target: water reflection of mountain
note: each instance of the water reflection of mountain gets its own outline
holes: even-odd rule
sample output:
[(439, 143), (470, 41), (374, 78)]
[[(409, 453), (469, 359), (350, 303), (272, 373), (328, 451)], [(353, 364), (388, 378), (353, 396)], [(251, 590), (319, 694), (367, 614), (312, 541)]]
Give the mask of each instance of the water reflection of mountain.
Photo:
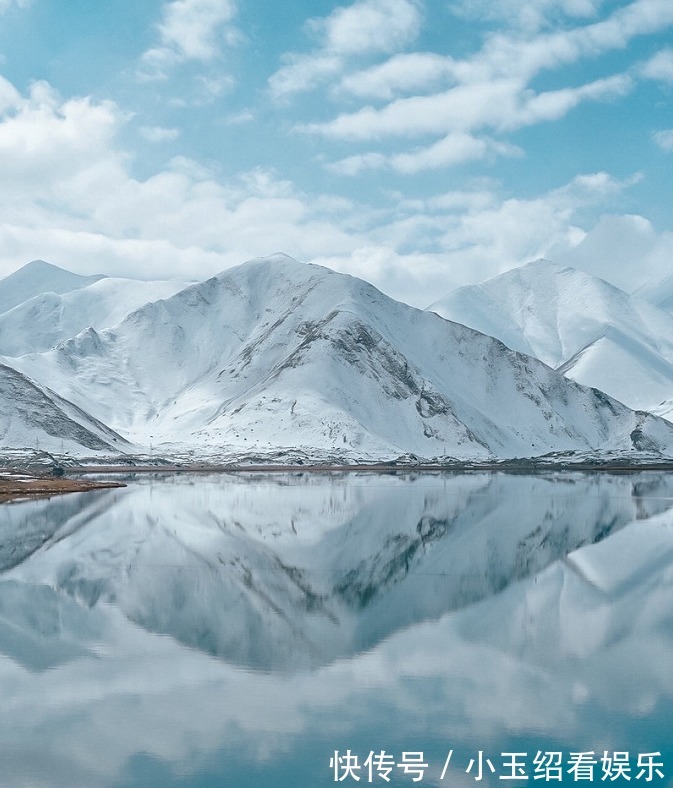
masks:
[(178, 642), (238, 665), (270, 670), (291, 670), (324, 664), (365, 651), (397, 631), (489, 597), (581, 546), (597, 542), (634, 520), (650, 517), (673, 505), (673, 481), (664, 477), (580, 475), (537, 477), (478, 474), (467, 476), (360, 476), (252, 478), (228, 477), (144, 479), (122, 491), (30, 503), (30, 509), (3, 509), (3, 563), (13, 579), (46, 584), (85, 606), (111, 605), (146, 630), (171, 636)]
[[(467, 759), (481, 749), (487, 752), (622, 750), (663, 753), (667, 778), (673, 771), (670, 733), (673, 716), (673, 517), (670, 481), (650, 473), (631, 477), (520, 479), (474, 476), (446, 480), (421, 477), (406, 485), (399, 479), (376, 477), (278, 479), (250, 485), (224, 479), (144, 481), (137, 488), (58, 500), (77, 509), (32, 543), (30, 557), (0, 575), (0, 786), (126, 786), (228, 785), (282, 788), (335, 785), (328, 761), (335, 748), (351, 747), (364, 758), (370, 748), (423, 749), (433, 769), (423, 784), (437, 785), (447, 746), (457, 748), (449, 784), (465, 785)], [(430, 621), (435, 611), (450, 603), (456, 579), (439, 601), (428, 583), (447, 582), (436, 570), (454, 557), (462, 578), (472, 578), (470, 568), (499, 567), (467, 590), (497, 588), (507, 574), (532, 571), (533, 565), (516, 559), (532, 546), (519, 537), (534, 530), (536, 522), (558, 521), (542, 551), (547, 562), (554, 542), (612, 534), (477, 602)], [(351, 568), (365, 578), (379, 576), (389, 561), (381, 546), (391, 534), (417, 539), (420, 520), (423, 539), (403, 568), (364, 600), (339, 588)], [(205, 636), (243, 656), (238, 663), (248, 666), (256, 620), (258, 646), (268, 650), (251, 663), (278, 666), (276, 671), (250, 670), (187, 644)], [(0, 508), (0, 531), (19, 545), (35, 507)], [(245, 584), (246, 569), (254, 587), (279, 588), (275, 610)], [(455, 526), (438, 538), (428, 519), (450, 516)], [(294, 651), (282, 640), (291, 624), (298, 634)], [(483, 545), (490, 546), (491, 563), (476, 560)], [(309, 635), (314, 650), (299, 668)], [(321, 631), (334, 639), (319, 643)]]

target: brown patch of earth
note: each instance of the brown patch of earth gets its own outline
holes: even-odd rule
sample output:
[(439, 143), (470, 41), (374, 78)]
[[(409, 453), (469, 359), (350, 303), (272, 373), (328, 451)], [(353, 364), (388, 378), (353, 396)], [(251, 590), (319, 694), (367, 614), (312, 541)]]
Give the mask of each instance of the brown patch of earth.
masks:
[(47, 476), (42, 477), (16, 473), (0, 474), (0, 503), (42, 497), (46, 497), (73, 492), (83, 492), (98, 489), (124, 487), (124, 483), (94, 481)]

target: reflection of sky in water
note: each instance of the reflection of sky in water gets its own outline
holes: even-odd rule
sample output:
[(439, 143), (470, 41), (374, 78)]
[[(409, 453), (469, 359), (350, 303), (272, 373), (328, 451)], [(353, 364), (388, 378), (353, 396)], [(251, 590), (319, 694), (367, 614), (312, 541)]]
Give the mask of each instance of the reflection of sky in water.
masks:
[[(142, 478), (125, 490), (68, 497), (1, 508), (0, 647), (0, 785), (168, 785), (313, 786), (334, 784), (328, 763), (332, 751), (350, 749), (364, 759), (370, 751), (423, 751), (430, 766), (421, 785), (477, 784), (464, 770), (480, 748), (500, 766), (500, 752), (546, 750), (664, 751), (668, 784), (673, 768), (670, 733), (673, 729), (673, 511), (673, 479), (655, 475), (532, 477), (478, 474), (460, 477), (353, 476)], [(438, 778), (449, 748), (454, 768), (442, 784)], [(393, 784), (412, 785), (411, 778), (398, 774)]]

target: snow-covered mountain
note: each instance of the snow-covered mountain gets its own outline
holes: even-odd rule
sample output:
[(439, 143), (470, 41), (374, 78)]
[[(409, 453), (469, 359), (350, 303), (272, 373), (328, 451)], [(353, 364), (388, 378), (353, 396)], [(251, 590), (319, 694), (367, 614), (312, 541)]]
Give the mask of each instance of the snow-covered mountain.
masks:
[(0, 280), (0, 314), (1, 314), (34, 297), (43, 293), (50, 293), (63, 294), (87, 286), (106, 277), (103, 275), (81, 276), (41, 260), (34, 260), (8, 276)]
[(632, 296), (604, 281), (578, 270), (543, 260), (537, 260), (477, 285), (460, 288), (430, 306), (429, 310), (498, 338), (510, 348), (536, 357), (581, 384), (596, 387), (631, 407), (661, 413), (662, 401), (673, 398), (673, 316), (640, 298)]
[(646, 448), (669, 452), (673, 444), (673, 427), (646, 414), (637, 414), (599, 392), (583, 388), (538, 361), (511, 351), (490, 337), (393, 300), (359, 279), (277, 255), (247, 263), (138, 309), (117, 326), (99, 332), (90, 328), (46, 353), (27, 355), (13, 361), (21, 371), (48, 385), (135, 442), (163, 441), (244, 452), (297, 447), (312, 453), (323, 451), (362, 457), (392, 457), (407, 451), (426, 457), (450, 455), (455, 457), (528, 456), (554, 451)]
[[(89, 327), (99, 329), (115, 325), (139, 307), (150, 301), (171, 296), (188, 285), (188, 281), (146, 281), (96, 276), (92, 277), (81, 277), (42, 262), (33, 262), (0, 282), (0, 302), (14, 304), (6, 312), (0, 311), (0, 354), (11, 357), (50, 349), (61, 341), (72, 337)], [(29, 296), (22, 301), (13, 303), (23, 296)]]
[(645, 300), (669, 312), (673, 312), (673, 275), (669, 275), (660, 280), (648, 283), (639, 288), (633, 293), (639, 298)]
[(18, 448), (37, 448), (54, 452), (80, 452), (84, 449), (90, 452), (113, 452), (118, 453), (128, 447), (128, 443), (120, 436), (73, 404), (59, 397), (49, 390), (41, 387), (17, 371), (0, 363), (0, 446)]

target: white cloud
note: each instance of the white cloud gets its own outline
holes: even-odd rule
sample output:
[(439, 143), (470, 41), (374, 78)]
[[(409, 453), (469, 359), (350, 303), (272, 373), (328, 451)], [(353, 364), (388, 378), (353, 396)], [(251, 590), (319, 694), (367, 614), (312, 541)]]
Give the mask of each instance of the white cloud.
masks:
[(340, 175), (353, 176), (365, 171), (385, 168), (389, 160), (385, 155), (375, 152), (369, 152), (369, 153), (353, 155), (338, 161), (326, 164), (326, 169)]
[(13, 85), (6, 79), (0, 75), (0, 114), (14, 107), (17, 107), (21, 102), (21, 98), (19, 93)]
[[(0, 119), (0, 268), (5, 274), (31, 259), (40, 257), (84, 273), (104, 271), (115, 275), (204, 277), (249, 258), (281, 249), (300, 259), (322, 262), (366, 278), (391, 295), (424, 307), (437, 296), (437, 289), (480, 280), (535, 257), (579, 254), (608, 260), (618, 234), (600, 233), (586, 217), (600, 206), (602, 212), (634, 181), (620, 182), (601, 172), (582, 176), (559, 188), (530, 199), (502, 198), (496, 185), (482, 182), (473, 189), (450, 191), (422, 201), (391, 194), (388, 203), (374, 207), (334, 197), (305, 195), (272, 171), (257, 169), (223, 182), (198, 162), (175, 157), (169, 166), (140, 181), (129, 172), (130, 159), (119, 146), (119, 133), (128, 119), (114, 104), (83, 98), (64, 100), (45, 83), (36, 83), (26, 97), (4, 86), (10, 107)], [(636, 281), (645, 270), (651, 275), (671, 259), (664, 256), (667, 241), (652, 230), (650, 234), (629, 232), (634, 251), (651, 242), (643, 268), (625, 266), (623, 275)], [(455, 154), (447, 142), (447, 150), (418, 151), (418, 161), (398, 160), (397, 167), (443, 166)], [(462, 155), (476, 142), (464, 138)], [(579, 242), (584, 238), (596, 239), (593, 247)], [(461, 137), (451, 143), (460, 149)]]
[(229, 125), (242, 125), (250, 122), (254, 120), (255, 116), (252, 110), (247, 109), (228, 116), (222, 121)]
[[(623, 73), (603, 76), (583, 84), (573, 84), (546, 91), (533, 91), (530, 81), (543, 70), (556, 69), (627, 46), (634, 37), (660, 31), (673, 24), (673, 4), (668, 0), (634, 0), (597, 22), (546, 32), (513, 32), (488, 35), (481, 50), (463, 60), (430, 52), (398, 53), (376, 65), (344, 74), (342, 58), (324, 49), (314, 63), (314, 69), (289, 68), (274, 75), (289, 81), (276, 86), (281, 94), (331, 79), (335, 84), (330, 96), (338, 98), (346, 96), (385, 102), (382, 106), (373, 104), (343, 113), (325, 121), (296, 123), (295, 130), (335, 140), (374, 142), (388, 138), (407, 140), (434, 135), (434, 141), (422, 147), (391, 154), (371, 150), (350, 155), (325, 165), (332, 171), (347, 176), (381, 168), (411, 174), (467, 161), (521, 154), (519, 148), (487, 140), (483, 133), (490, 130), (499, 134), (563, 118), (582, 103), (614, 100), (629, 94), (640, 75), (673, 80), (673, 53), (666, 49), (642, 67), (626, 67)], [(600, 4), (581, 0), (540, 0), (531, 6), (536, 13), (562, 13), (575, 18), (592, 17)], [(525, 12), (524, 4), (514, 1), (485, 5), (495, 13)]]
[(664, 49), (656, 54), (641, 67), (641, 73), (644, 77), (673, 84), (673, 50), (669, 49)]
[(460, 85), (442, 93), (398, 99), (380, 109), (366, 107), (355, 112), (342, 114), (333, 120), (322, 123), (305, 124), (297, 127), (301, 130), (321, 134), (327, 137), (360, 140), (377, 139), (386, 136), (415, 136), (419, 134), (442, 134), (454, 129), (466, 130), (485, 125), (496, 125), (504, 111), (514, 111), (516, 98), (523, 86), (516, 80), (499, 80), (475, 85)]
[(656, 144), (663, 150), (667, 152), (673, 152), (673, 129), (666, 129), (654, 133), (653, 138)]
[[(342, 229), (345, 204), (308, 199), (271, 172), (257, 170), (221, 184), (209, 170), (185, 158), (175, 158), (168, 167), (141, 181), (129, 173), (130, 158), (119, 147), (118, 134), (128, 118), (111, 102), (97, 103), (87, 98), (64, 100), (45, 83), (36, 83), (27, 97), (5, 87), (10, 106), (0, 120), (0, 253), (1, 266), (6, 272), (31, 259), (41, 257), (83, 271), (102, 270), (129, 275), (169, 275), (204, 276), (273, 250), (285, 248), (299, 257), (309, 258), (332, 251), (347, 254), (359, 241), (357, 235)], [(156, 139), (171, 131), (150, 128), (145, 132)]]
[(420, 25), (420, 13), (417, 3), (412, 0), (360, 0), (351, 6), (337, 8), (328, 18), (312, 20), (309, 24), (324, 41), (324, 46), (327, 50), (347, 55), (375, 52), (391, 52), (403, 47), (415, 38), (418, 33)]
[(157, 27), (159, 35), (159, 44), (146, 51), (141, 58), (139, 76), (150, 79), (165, 77), (169, 69), (180, 63), (190, 60), (205, 62), (211, 61), (219, 55), (223, 45), (232, 46), (240, 41), (242, 36), (237, 27), (232, 24), (237, 12), (236, 0), (173, 0), (164, 4), (161, 21)]
[(458, 131), (466, 132), (486, 127), (510, 130), (561, 117), (581, 102), (622, 95), (630, 89), (633, 83), (629, 75), (617, 75), (575, 87), (535, 94), (516, 79), (502, 79), (475, 84), (460, 85), (442, 93), (399, 99), (380, 109), (368, 107), (355, 112), (342, 114), (332, 121), (300, 125), (298, 129), (332, 138), (363, 140), (377, 139), (388, 136), (409, 137), (424, 134), (445, 134)]
[(623, 96), (631, 90), (634, 84), (631, 76), (623, 74), (597, 80), (575, 88), (567, 88), (541, 93), (537, 95), (526, 95), (520, 108), (510, 118), (503, 117), (500, 127), (514, 129), (546, 121), (559, 119), (581, 103), (588, 100), (603, 100)]
[(351, 156), (326, 166), (329, 170), (342, 175), (356, 175), (363, 171), (388, 168), (402, 174), (410, 175), (423, 171), (445, 168), (466, 162), (501, 156), (523, 156), (523, 151), (515, 146), (488, 138), (478, 138), (463, 132), (455, 132), (447, 135), (432, 145), (418, 148), (409, 152), (389, 155), (373, 152)]
[(409, 53), (397, 54), (383, 63), (343, 76), (338, 87), (339, 91), (363, 98), (390, 100), (401, 94), (417, 91), (428, 91), (436, 87), (443, 81), (455, 78), (454, 59), (431, 52), (425, 53)]
[(470, 19), (503, 22), (515, 27), (530, 31), (535, 31), (544, 27), (561, 16), (580, 18), (594, 16), (602, 4), (604, 0), (499, 0), (495, 3), (490, 0), (455, 0), (451, 5), (453, 12)]
[[(372, 99), (391, 100), (399, 95), (415, 91), (427, 93), (446, 81), (468, 84), (478, 84), (501, 79), (516, 79), (522, 86), (544, 69), (553, 69), (574, 63), (583, 58), (594, 58), (608, 51), (625, 48), (634, 37), (654, 33), (673, 25), (673, 4), (666, 0), (636, 0), (600, 22), (530, 36), (512, 33), (499, 33), (489, 36), (479, 52), (462, 60), (433, 53), (399, 53), (382, 63), (347, 74), (340, 79), (336, 92)], [(271, 78), (278, 94), (306, 89), (340, 74), (344, 64), (338, 53), (325, 49), (308, 56), (290, 56), (293, 60)], [(491, 3), (475, 6), (470, 0), (469, 7), (475, 10), (489, 8), (495, 15), (506, 11), (507, 7), (536, 8), (536, 13), (546, 8), (562, 6), (570, 16), (591, 15), (597, 5), (593, 0), (541, 0), (536, 4), (514, 0), (509, 3)], [(671, 72), (670, 51), (666, 50), (653, 58), (649, 71), (658, 78), (668, 79)]]
[(277, 99), (284, 98), (291, 94), (311, 89), (322, 82), (341, 73), (348, 63), (349, 58), (377, 53), (395, 52), (415, 39), (420, 29), (421, 16), (416, 0), (360, 0), (350, 6), (337, 8), (329, 16), (310, 20), (307, 24), (308, 29), (319, 41), (319, 47), (307, 54), (288, 53), (283, 58), (285, 64), (268, 80), (272, 95)]
[(92, 165), (108, 153), (110, 143), (124, 114), (111, 102), (102, 102), (95, 104), (85, 97), (63, 101), (46, 82), (37, 82), (32, 85), (28, 96), (24, 98), (15, 90), (4, 89), (6, 114), (0, 115), (0, 170), (4, 198), (10, 203), (17, 193), (31, 193), (35, 188), (42, 197), (47, 196), (50, 187)]
[(140, 135), (147, 141), (153, 143), (159, 143), (172, 141), (178, 138), (180, 134), (180, 130), (175, 128), (167, 128), (156, 126), (143, 126), (139, 128)]
[(488, 157), (505, 156), (523, 156), (523, 151), (515, 146), (487, 138), (477, 138), (465, 133), (458, 132), (449, 134), (431, 146), (415, 150), (409, 153), (397, 154), (391, 158), (391, 165), (396, 171), (406, 174), (413, 174), (426, 170), (431, 170), (459, 164), (468, 161), (484, 159)]
[(285, 98), (292, 94), (310, 90), (321, 83), (340, 73), (344, 66), (344, 58), (338, 54), (320, 52), (310, 55), (288, 54), (284, 56), (285, 65), (272, 75), (269, 80), (269, 87), (272, 95), (276, 100)]

